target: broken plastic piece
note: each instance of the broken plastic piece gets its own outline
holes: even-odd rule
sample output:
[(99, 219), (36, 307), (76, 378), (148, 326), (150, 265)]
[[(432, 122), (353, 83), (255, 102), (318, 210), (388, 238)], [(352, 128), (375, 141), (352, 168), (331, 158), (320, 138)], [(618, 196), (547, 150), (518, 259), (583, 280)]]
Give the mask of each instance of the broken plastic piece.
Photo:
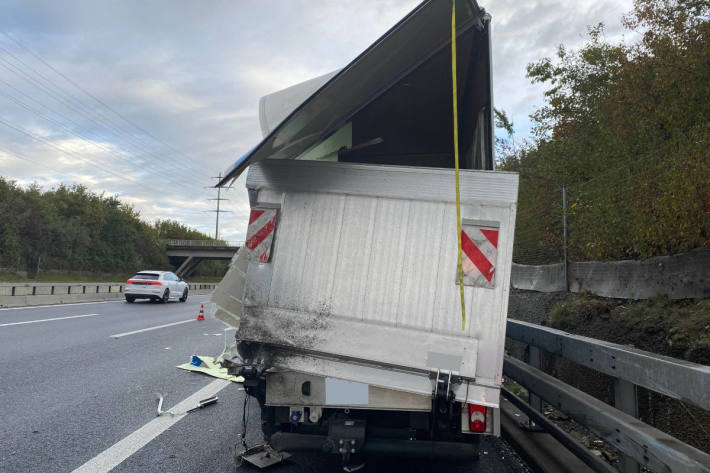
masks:
[(203, 363), (199, 356), (193, 355), (190, 362), (191, 365), (194, 366), (198, 367), (202, 365)]
[(228, 370), (218, 363), (222, 361), (222, 357), (215, 359), (213, 357), (197, 355), (193, 355), (189, 363), (187, 363), (177, 366), (178, 368), (190, 371), (196, 371), (218, 378), (240, 383), (245, 380), (241, 377), (228, 374)]

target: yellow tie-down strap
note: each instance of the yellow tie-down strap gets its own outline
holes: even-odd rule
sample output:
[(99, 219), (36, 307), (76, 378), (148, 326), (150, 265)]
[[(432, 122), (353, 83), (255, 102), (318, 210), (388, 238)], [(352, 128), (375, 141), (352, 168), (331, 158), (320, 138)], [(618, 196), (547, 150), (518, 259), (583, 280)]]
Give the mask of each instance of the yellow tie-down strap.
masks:
[(456, 51), (456, 19), (455, 15), (456, 1), (452, 0), (451, 30), (451, 51), (452, 73), (453, 109), (453, 129), (455, 168), (456, 215), (457, 217), (457, 262), (460, 296), (462, 327), (462, 331), (465, 331), (466, 316), (464, 290), (462, 260), (461, 233), (461, 215), (460, 194), (459, 171), (458, 123), (457, 102), (457, 77), (456, 64), (457, 60)]

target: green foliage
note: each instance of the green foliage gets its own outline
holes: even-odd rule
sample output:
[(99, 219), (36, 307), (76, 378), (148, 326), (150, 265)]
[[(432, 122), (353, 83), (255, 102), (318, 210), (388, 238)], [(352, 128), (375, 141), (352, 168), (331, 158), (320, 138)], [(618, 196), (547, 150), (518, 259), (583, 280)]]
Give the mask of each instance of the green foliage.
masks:
[[(169, 262), (161, 240), (170, 238), (191, 239), (206, 239), (209, 237), (174, 221), (162, 220), (152, 225), (142, 221), (133, 207), (119, 201), (116, 197), (93, 193), (81, 185), (63, 186), (44, 192), (36, 185), (24, 188), (0, 176), (0, 267), (7, 271), (26, 271), (32, 279), (42, 270), (121, 274), (147, 268), (160, 269), (178, 265), (179, 261)], [(225, 263), (212, 262), (204, 268), (200, 267), (200, 274), (224, 275)], [(50, 275), (55, 281), (62, 276)]]
[(526, 148), (508, 153), (501, 161), (501, 168), (521, 172), (515, 256), (516, 261), (526, 263), (545, 263), (559, 260), (561, 253), (561, 188), (566, 185), (568, 197), (569, 254), (572, 259), (623, 259), (675, 253), (710, 244), (710, 66), (710, 2), (698, 0), (636, 0), (634, 10), (624, 18), (625, 27), (640, 32), (640, 40), (633, 45), (611, 44), (605, 40), (603, 24), (590, 28), (588, 42), (578, 51), (569, 51), (561, 45), (555, 59), (546, 58), (528, 66), (527, 73), (531, 81), (547, 85), (546, 104), (533, 114), (535, 142)]
[(495, 127), (502, 129), (511, 137), (514, 133), (514, 126), (512, 121), (508, 118), (506, 113), (502, 110), (495, 108), (494, 109)]
[(556, 304), (550, 313), (550, 326), (560, 329), (617, 343), (626, 344), (631, 343), (638, 348), (657, 353), (703, 364), (710, 364), (710, 300), (671, 300), (663, 296), (637, 301), (633, 301), (606, 299), (587, 294), (575, 294)]

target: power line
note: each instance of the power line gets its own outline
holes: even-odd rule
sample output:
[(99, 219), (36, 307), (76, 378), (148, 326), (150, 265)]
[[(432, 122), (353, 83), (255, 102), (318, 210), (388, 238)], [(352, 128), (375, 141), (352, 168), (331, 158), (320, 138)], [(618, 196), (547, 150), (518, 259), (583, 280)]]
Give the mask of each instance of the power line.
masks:
[(25, 50), (35, 58), (75, 87), (121, 119), (157, 142), (162, 144), (173, 151), (178, 153), (199, 166), (201, 163), (179, 150), (160, 139), (150, 132), (127, 118), (122, 114), (91, 93), (62, 72), (58, 70), (38, 54), (5, 31), (4, 35), (16, 44)]
[(128, 179), (125, 175), (118, 174), (105, 167), (102, 167), (94, 162), (76, 153), (65, 150), (50, 141), (36, 135), (22, 128), (0, 119), (0, 124), (5, 126), (29, 137), (37, 141), (44, 143), (61, 152), (69, 156), (75, 157), (80, 160), (97, 168), (102, 171), (124, 180), (135, 181), (134, 179)]
[[(112, 134), (120, 140), (124, 140), (140, 152), (148, 155), (152, 155), (159, 160), (165, 159), (148, 148), (143, 148), (146, 144), (130, 134), (126, 132), (119, 127), (107, 117), (98, 111), (87, 106), (80, 100), (74, 97), (56, 84), (13, 54), (0, 46), (0, 51), (4, 51), (9, 56), (42, 79), (47, 85), (43, 84), (15, 65), (4, 59), (0, 58), (0, 65), (14, 74), (27, 80), (51, 98), (55, 100), (59, 103), (77, 113), (87, 120), (107, 129)], [(196, 172), (193, 168), (185, 166), (178, 161), (183, 169), (192, 173)]]
[[(102, 143), (92, 138), (73, 130), (69, 127), (57, 120), (44, 114), (11, 94), (0, 92), (0, 96), (1, 94), (22, 108), (26, 110), (64, 130), (68, 133), (87, 141), (124, 161), (126, 161), (130, 164), (135, 164), (127, 157), (106, 146)], [(184, 186), (188, 181), (180, 180), (177, 174), (173, 170), (169, 174), (175, 176), (176, 180), (161, 174), (168, 181), (179, 186)], [(141, 164), (142, 168), (150, 169), (163, 172), (162, 168), (158, 168), (154, 163), (148, 162), (141, 159)], [(7, 84), (6, 82), (0, 79), (0, 82)], [(107, 165), (102, 163), (102, 167)]]

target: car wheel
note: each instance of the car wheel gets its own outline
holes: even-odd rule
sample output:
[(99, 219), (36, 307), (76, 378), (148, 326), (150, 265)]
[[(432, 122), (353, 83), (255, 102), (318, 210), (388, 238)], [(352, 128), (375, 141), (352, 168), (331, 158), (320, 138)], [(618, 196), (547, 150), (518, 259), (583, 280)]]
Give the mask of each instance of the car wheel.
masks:
[(166, 289), (161, 300), (162, 303), (167, 303), (169, 300), (169, 289)]
[(186, 301), (188, 297), (188, 290), (186, 287), (183, 292), (182, 297), (178, 300), (181, 302), (186, 302)]
[(135, 297), (130, 296), (126, 296), (125, 299), (128, 303), (133, 303), (135, 301)]

